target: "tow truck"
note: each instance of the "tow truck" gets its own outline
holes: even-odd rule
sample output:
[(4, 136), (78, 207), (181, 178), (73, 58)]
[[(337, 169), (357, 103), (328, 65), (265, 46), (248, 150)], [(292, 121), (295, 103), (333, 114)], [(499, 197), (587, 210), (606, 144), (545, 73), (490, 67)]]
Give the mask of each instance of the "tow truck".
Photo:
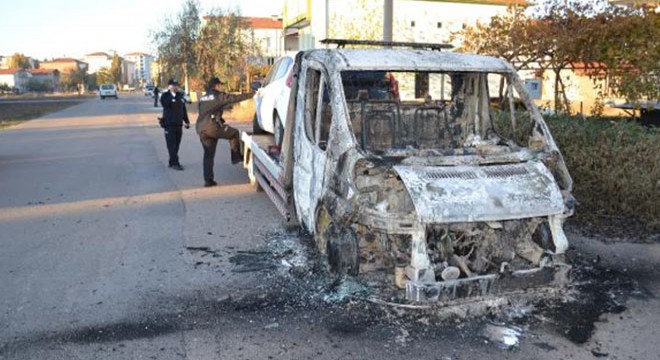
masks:
[[(247, 129), (240, 131), (245, 165), (251, 183), (266, 193), (289, 224), (300, 227), (313, 236), (318, 250), (325, 255), (331, 271), (353, 277), (375, 272), (385, 273), (413, 301), (445, 301), (459, 298), (500, 294), (522, 289), (556, 287), (568, 284), (571, 266), (563, 258), (568, 245), (562, 222), (573, 213), (572, 181), (561, 154), (547, 126), (512, 66), (498, 58), (441, 51), (449, 46), (434, 44), (323, 40), (339, 48), (307, 50), (297, 53), (291, 80), (292, 85), (282, 145), (277, 147), (272, 135), (254, 135)], [(345, 45), (382, 46), (387, 48), (346, 49)]]

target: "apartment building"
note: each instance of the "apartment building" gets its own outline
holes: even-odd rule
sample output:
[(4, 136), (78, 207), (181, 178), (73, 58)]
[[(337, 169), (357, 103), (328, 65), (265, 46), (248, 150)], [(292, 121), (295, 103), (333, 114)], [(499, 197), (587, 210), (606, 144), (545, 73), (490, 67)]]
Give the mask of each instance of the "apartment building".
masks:
[(134, 77), (139, 86), (144, 86), (144, 85), (153, 83), (151, 71), (151, 67), (154, 60), (154, 57), (148, 54), (140, 52), (133, 52), (125, 55), (124, 57), (135, 64)]

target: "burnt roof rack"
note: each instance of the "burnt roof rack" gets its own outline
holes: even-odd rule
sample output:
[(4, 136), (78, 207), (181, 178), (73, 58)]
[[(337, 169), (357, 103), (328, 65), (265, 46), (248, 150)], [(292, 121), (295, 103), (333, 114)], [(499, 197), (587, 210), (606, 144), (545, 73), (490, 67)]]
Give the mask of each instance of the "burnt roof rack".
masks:
[(368, 40), (360, 40), (338, 39), (324, 39), (320, 41), (323, 44), (336, 44), (338, 48), (343, 48), (347, 45), (362, 45), (367, 46), (390, 47), (405, 47), (417, 49), (428, 49), (435, 50), (450, 49), (454, 47), (449, 44), (429, 43), (407, 42), (378, 41)]

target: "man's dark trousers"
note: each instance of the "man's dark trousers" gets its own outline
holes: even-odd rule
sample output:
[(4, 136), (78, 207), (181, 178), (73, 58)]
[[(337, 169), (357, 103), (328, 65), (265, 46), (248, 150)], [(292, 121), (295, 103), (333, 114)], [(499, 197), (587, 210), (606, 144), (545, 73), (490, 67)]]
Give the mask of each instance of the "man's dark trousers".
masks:
[(210, 182), (214, 181), (214, 159), (219, 139), (228, 139), (230, 144), (231, 152), (231, 161), (234, 163), (240, 160), (240, 146), (238, 138), (239, 134), (237, 130), (229, 126), (222, 124), (224, 125), (216, 125), (212, 128), (215, 131), (203, 130), (200, 134), (200, 140), (204, 149), (203, 164), (203, 173), (205, 182)]
[(175, 127), (165, 127), (165, 137), (168, 151), (169, 155), (169, 166), (180, 165), (179, 162), (178, 153), (182, 137), (182, 129), (180, 125)]
[(210, 137), (205, 135), (203, 132), (200, 136), (200, 140), (202, 144), (203, 148), (203, 176), (206, 183), (214, 182), (214, 159), (217, 147), (218, 138)]

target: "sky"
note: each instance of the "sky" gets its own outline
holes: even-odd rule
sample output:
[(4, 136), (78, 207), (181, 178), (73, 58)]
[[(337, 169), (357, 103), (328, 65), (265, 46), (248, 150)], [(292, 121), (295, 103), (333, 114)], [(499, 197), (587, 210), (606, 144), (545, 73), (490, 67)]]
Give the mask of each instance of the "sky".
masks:
[[(9, 56), (17, 52), (41, 60), (59, 57), (71, 57), (78, 58), (88, 53), (114, 50), (120, 55), (137, 51), (152, 53), (153, 49), (149, 40), (150, 31), (156, 30), (165, 18), (175, 16), (183, 6), (183, 0), (17, 0), (3, 6), (0, 15), (0, 56)], [(262, 16), (281, 15), (281, 11), (283, 0), (199, 0), (203, 14), (213, 8), (238, 9), (243, 16)]]

